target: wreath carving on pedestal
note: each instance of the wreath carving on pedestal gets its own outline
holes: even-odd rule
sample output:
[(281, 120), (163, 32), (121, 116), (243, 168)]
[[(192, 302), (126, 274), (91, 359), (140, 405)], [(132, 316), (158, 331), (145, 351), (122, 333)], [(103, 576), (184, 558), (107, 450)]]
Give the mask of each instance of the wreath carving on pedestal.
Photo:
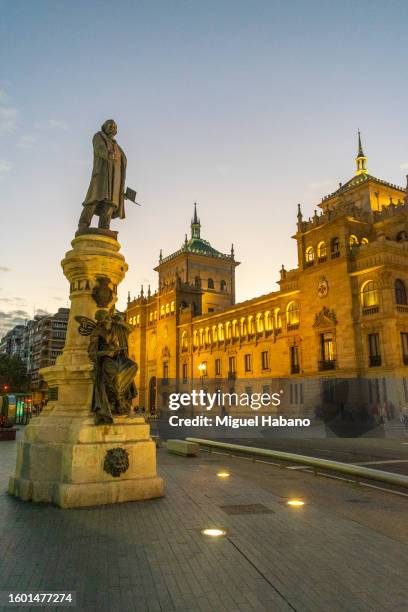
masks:
[(124, 449), (120, 447), (116, 447), (107, 451), (105, 456), (104, 463), (104, 471), (110, 474), (114, 477), (119, 477), (123, 473), (127, 471), (129, 467), (129, 456), (128, 452)]

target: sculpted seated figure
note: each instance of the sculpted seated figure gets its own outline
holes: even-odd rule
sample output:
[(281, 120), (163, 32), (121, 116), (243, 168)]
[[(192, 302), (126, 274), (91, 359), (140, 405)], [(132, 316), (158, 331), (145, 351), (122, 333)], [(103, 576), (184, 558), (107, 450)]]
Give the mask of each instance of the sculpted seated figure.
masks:
[(128, 337), (132, 328), (128, 325), (120, 313), (104, 310), (98, 310), (95, 315), (96, 323), (85, 317), (76, 317), (80, 324), (80, 333), (91, 336), (88, 351), (89, 357), (95, 366), (94, 373), (94, 388), (92, 406), (92, 410), (95, 414), (95, 420), (97, 424), (113, 422), (113, 415), (119, 415), (128, 414), (132, 405), (132, 401), (137, 395), (134, 379), (138, 369), (137, 364), (128, 357)]

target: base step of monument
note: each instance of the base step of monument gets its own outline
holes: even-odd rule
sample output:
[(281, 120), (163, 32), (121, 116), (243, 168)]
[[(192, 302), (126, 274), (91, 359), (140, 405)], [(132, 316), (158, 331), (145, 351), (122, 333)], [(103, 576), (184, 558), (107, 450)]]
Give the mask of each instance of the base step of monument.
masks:
[(63, 508), (84, 507), (150, 499), (164, 496), (164, 483), (162, 478), (156, 477), (103, 482), (80, 484), (73, 484), (48, 481), (33, 481), (11, 477), (9, 483), (9, 493), (25, 501), (46, 502), (53, 503)]

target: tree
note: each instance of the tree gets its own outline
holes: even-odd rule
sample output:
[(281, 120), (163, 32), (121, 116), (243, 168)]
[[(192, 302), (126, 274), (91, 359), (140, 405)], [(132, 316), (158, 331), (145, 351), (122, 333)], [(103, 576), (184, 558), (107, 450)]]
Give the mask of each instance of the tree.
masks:
[(17, 392), (26, 391), (28, 387), (28, 378), (25, 366), (22, 360), (18, 357), (10, 357), (4, 354), (0, 354), (0, 392), (4, 393), (7, 392)]

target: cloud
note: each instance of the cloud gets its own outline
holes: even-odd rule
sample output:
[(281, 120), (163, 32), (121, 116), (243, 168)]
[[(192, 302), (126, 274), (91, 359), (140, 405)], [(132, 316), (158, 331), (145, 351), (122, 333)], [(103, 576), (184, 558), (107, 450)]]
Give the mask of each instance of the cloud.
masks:
[(69, 130), (68, 129), (68, 125), (63, 121), (58, 120), (54, 119), (50, 119), (49, 122), (49, 126), (53, 128), (61, 129), (65, 131)]
[(21, 310), (15, 310), (8, 312), (0, 311), (0, 338), (4, 335), (10, 330), (17, 325), (24, 325), (26, 321), (31, 318), (28, 312)]
[(13, 107), (8, 104), (8, 97), (3, 89), (0, 89), (0, 132), (14, 132), (17, 122), (18, 117), (18, 113), (17, 109)]
[(43, 309), (37, 309), (35, 312), (36, 315), (42, 316), (46, 316), (50, 314), (49, 312)]
[(22, 135), (17, 143), (17, 147), (22, 148), (30, 149), (33, 148), (37, 141), (37, 137), (35, 135), (31, 134), (24, 134), (26, 135)]
[(34, 127), (39, 130), (55, 129), (59, 129), (65, 131), (69, 130), (68, 129), (68, 124), (63, 121), (52, 118), (44, 122), (42, 122), (36, 123)]
[(0, 297), (0, 302), (4, 302), (7, 303), (12, 304), (16, 307), (21, 307), (26, 304), (26, 300), (22, 298), (18, 297)]
[(7, 174), (13, 169), (13, 164), (10, 162), (4, 160), (0, 160), (0, 179), (4, 177)]
[(3, 266), (0, 266), (0, 272), (11, 272), (11, 269), (7, 267)]

